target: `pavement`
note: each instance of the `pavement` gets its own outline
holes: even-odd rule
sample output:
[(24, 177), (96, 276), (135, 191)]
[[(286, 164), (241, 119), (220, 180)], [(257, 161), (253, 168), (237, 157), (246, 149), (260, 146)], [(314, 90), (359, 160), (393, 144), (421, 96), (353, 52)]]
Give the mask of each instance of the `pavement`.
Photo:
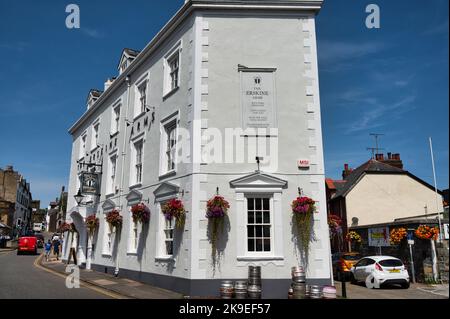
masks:
[[(429, 285), (417, 283), (410, 285), (410, 288), (404, 289), (395, 286), (378, 289), (372, 289), (366, 288), (364, 284), (352, 284), (347, 281), (346, 286), (347, 299), (449, 299), (449, 284), (435, 285)], [(335, 282), (336, 289), (338, 297), (342, 297), (342, 282)]]
[[(116, 277), (112, 275), (85, 269), (80, 269), (80, 281), (81, 281), (90, 286), (100, 288), (115, 294), (125, 299), (182, 299), (185, 297), (182, 294), (152, 286), (144, 283), (124, 278)], [(71, 272), (67, 267), (68, 265), (53, 258), (47, 262), (43, 256), (41, 256), (39, 261), (41, 266), (53, 272), (66, 276)]]

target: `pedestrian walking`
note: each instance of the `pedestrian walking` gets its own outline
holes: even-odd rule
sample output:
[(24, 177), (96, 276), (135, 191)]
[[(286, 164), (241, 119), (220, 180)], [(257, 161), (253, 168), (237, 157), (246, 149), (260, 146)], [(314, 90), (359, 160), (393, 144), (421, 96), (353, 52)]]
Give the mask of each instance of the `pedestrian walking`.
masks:
[(56, 254), (56, 259), (59, 260), (60, 244), (60, 243), (59, 239), (55, 239), (57, 240), (54, 240), (53, 245), (53, 249), (55, 256)]
[(49, 259), (50, 253), (51, 253), (52, 243), (50, 239), (49, 239), (47, 243), (45, 245), (45, 253), (46, 261), (50, 260)]

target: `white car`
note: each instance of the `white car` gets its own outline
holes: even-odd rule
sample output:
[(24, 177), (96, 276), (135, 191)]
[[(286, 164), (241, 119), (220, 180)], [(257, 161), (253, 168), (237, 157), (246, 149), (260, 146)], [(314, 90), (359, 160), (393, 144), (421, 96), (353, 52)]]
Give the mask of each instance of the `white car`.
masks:
[(383, 285), (389, 285), (398, 284), (405, 289), (409, 288), (410, 284), (410, 280), (408, 272), (400, 259), (389, 256), (371, 256), (363, 258), (350, 269), (353, 276), (352, 281), (355, 282), (365, 282), (366, 288), (379, 288)]

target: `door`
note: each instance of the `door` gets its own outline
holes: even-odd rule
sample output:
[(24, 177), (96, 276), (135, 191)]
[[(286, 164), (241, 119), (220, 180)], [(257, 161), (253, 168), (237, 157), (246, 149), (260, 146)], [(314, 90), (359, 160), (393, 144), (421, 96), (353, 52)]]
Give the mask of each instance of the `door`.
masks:
[(354, 276), (357, 281), (361, 281), (364, 280), (365, 278), (363, 279), (363, 275), (365, 271), (365, 266), (367, 265), (367, 261), (369, 261), (365, 258), (363, 258), (353, 267), (355, 267), (354, 272)]
[(361, 277), (362, 275), (361, 281), (365, 281), (368, 276), (373, 272), (374, 268), (375, 260), (368, 258), (367, 259), (366, 264), (362, 272), (361, 273)]

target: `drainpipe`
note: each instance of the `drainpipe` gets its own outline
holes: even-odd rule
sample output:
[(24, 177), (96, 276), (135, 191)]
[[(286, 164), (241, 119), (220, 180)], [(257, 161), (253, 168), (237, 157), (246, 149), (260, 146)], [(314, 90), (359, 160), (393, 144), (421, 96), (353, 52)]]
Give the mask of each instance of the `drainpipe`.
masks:
[[(125, 80), (127, 87), (127, 101), (125, 113), (125, 124), (123, 137), (122, 154), (121, 177), (120, 181), (119, 196), (119, 207), (122, 208), (122, 199), (124, 191), (123, 189), (124, 185), (123, 181), (124, 179), (124, 169), (126, 157), (126, 153), (125, 149), (126, 145), (127, 129), (128, 125), (127, 121), (130, 102), (130, 89), (131, 85), (130, 81), (130, 77), (128, 74)], [(114, 274), (117, 278), (119, 271), (119, 249), (121, 245), (117, 244), (117, 249), (115, 259), (115, 267)], [(114, 244), (118, 237), (119, 231), (117, 227), (116, 227), (114, 235)]]

